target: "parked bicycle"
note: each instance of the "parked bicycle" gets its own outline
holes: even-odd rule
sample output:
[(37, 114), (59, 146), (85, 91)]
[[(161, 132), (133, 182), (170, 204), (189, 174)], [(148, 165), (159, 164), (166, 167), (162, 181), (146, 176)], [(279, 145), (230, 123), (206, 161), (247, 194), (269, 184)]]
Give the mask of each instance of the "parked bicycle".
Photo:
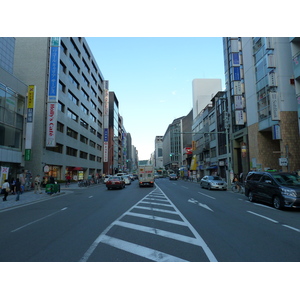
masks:
[(236, 182), (232, 183), (232, 185), (231, 190), (236, 193), (240, 193), (244, 194), (245, 192), (245, 188), (243, 183), (239, 182)]

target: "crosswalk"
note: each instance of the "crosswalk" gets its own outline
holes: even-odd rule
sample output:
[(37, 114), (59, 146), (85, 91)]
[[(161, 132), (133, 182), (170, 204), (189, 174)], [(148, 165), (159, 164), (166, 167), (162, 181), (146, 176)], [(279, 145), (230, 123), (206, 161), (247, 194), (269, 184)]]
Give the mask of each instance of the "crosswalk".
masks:
[[(215, 257), (204, 241), (198, 233), (158, 186), (116, 220), (103, 232), (97, 238), (84, 255), (80, 261), (88, 261), (91, 257), (102, 245), (106, 245), (115, 249), (121, 250), (139, 257), (139, 259), (147, 261), (166, 262), (208, 261), (217, 261)], [(113, 256), (110, 261), (114, 261)]]

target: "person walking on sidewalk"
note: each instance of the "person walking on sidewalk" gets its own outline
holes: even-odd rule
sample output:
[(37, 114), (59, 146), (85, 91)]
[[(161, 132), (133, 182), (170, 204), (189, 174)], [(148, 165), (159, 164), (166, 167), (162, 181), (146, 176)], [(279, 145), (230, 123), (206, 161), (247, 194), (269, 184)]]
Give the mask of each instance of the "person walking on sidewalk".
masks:
[(14, 189), (15, 194), (17, 195), (16, 197), (16, 201), (19, 201), (19, 199), (21, 192), (21, 183), (18, 177), (16, 180), (16, 181)]
[(6, 179), (2, 186), (2, 192), (4, 195), (3, 201), (7, 201), (7, 197), (10, 190), (10, 186), (8, 180)]
[(41, 190), (41, 184), (40, 175), (38, 175), (35, 177), (34, 184), (34, 192), (36, 195), (37, 191), (41, 194), (42, 193)]

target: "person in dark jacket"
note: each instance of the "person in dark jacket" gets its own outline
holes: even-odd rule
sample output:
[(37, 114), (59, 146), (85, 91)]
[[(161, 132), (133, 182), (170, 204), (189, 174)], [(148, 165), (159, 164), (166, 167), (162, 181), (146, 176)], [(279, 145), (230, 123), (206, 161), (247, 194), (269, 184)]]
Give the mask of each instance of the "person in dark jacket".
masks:
[(16, 197), (16, 201), (19, 201), (19, 198), (22, 190), (21, 189), (21, 183), (19, 179), (20, 178), (17, 178), (15, 184), (14, 188), (14, 192), (17, 196)]

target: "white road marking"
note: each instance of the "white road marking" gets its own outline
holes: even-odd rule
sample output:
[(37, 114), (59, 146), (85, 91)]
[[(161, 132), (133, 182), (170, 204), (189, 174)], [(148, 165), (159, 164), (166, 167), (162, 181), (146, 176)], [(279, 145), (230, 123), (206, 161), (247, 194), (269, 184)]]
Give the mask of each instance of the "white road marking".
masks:
[(177, 214), (177, 212), (176, 211), (166, 210), (154, 208), (148, 207), (139, 206), (136, 206), (132, 208), (147, 210), (151, 210), (155, 211), (168, 213), (173, 214)]
[(167, 231), (141, 225), (139, 225), (122, 221), (116, 221), (115, 225), (124, 227), (148, 233), (155, 234), (160, 236), (169, 238), (177, 240), (183, 242), (195, 245), (198, 245), (198, 241), (195, 238)]
[(195, 204), (199, 204), (198, 205), (211, 211), (214, 211), (205, 204), (200, 203), (199, 201), (192, 198), (187, 201)]
[(258, 206), (270, 209), (275, 210), (275, 208), (262, 204), (256, 203), (251, 202), (253, 203), (251, 204)]
[(32, 222), (26, 224), (22, 226), (11, 231), (11, 232), (15, 232), (28, 226), (40, 221), (45, 219), (58, 213), (61, 211), (65, 210), (68, 208), (66, 207), (64, 208), (59, 211), (57, 211), (42, 218), (36, 220)]
[(197, 192), (200, 194), (207, 197), (212, 199), (216, 199), (216, 198), (200, 192)]
[[(96, 239), (89, 248), (80, 260), (82, 262), (86, 262), (92, 254), (101, 241), (102, 242), (131, 253), (156, 261), (186, 261), (182, 259), (150, 248), (144, 247), (140, 245), (127, 242), (122, 240), (107, 236), (107, 234), (112, 227), (116, 225), (118, 226), (129, 227), (133, 229), (152, 233), (182, 241), (183, 242), (188, 242), (201, 247), (206, 255), (209, 261), (217, 262), (217, 260), (202, 238), (194, 228), (159, 187), (156, 187), (159, 191), (169, 202), (174, 210), (166, 210), (147, 207), (143, 207), (142, 205), (144, 201), (151, 197), (152, 192), (146, 196), (122, 215), (115, 221), (108, 226)], [(193, 234), (194, 238), (162, 230), (121, 221), (124, 216), (135, 214), (131, 211), (134, 209), (139, 209), (164, 212), (166, 213), (179, 215), (186, 227), (188, 227)], [(159, 218), (149, 214), (149, 218), (151, 218), (159, 220)], [(168, 222), (177, 222), (173, 220)]]
[(147, 204), (151, 204), (163, 206), (168, 207), (172, 207), (172, 205), (168, 204), (159, 203), (146, 201), (144, 201), (141, 203)]
[(296, 228), (286, 225), (281, 225), (283, 226), (298, 232), (300, 232), (300, 230)]
[(87, 198), (92, 198), (94, 196), (90, 196)]
[(125, 215), (136, 216), (134, 217), (144, 218), (148, 219), (155, 220), (163, 222), (175, 224), (183, 226), (186, 226), (186, 224), (182, 221), (170, 219), (156, 216), (141, 214), (130, 212), (129, 212)]
[(198, 201), (192, 198), (187, 201), (195, 204), (198, 204)]
[(128, 252), (148, 259), (153, 261), (160, 262), (187, 262), (187, 261), (177, 257), (149, 248), (122, 240), (108, 236), (103, 235), (101, 242), (109, 245), (114, 247)]
[(206, 205), (207, 204), (198, 203), (198, 205), (208, 210), (213, 211), (213, 210)]
[(255, 215), (268, 220), (274, 223), (280, 223), (277, 221), (262, 215), (255, 213), (251, 211), (247, 211), (247, 212)]

